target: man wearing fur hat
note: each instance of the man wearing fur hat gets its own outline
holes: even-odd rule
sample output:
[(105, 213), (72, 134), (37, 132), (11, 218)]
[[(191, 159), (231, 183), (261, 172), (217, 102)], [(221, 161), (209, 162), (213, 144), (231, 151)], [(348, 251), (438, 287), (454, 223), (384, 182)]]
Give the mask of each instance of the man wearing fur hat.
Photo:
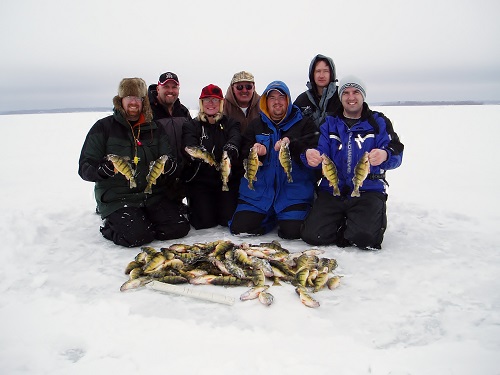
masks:
[[(243, 135), (242, 146), (242, 158), (246, 160), (247, 174), (241, 179), (238, 206), (230, 224), (230, 229), (233, 234), (244, 234), (263, 235), (278, 226), (278, 234), (281, 238), (290, 239), (300, 238), (300, 228), (313, 203), (315, 179), (313, 170), (304, 166), (301, 161), (300, 156), (306, 149), (317, 146), (317, 129), (312, 119), (303, 116), (298, 107), (292, 104), (289, 89), (282, 81), (274, 81), (269, 84), (261, 96), (259, 104), (260, 116), (249, 124)], [(291, 178), (289, 178), (281, 161), (285, 159)], [(280, 157), (282, 150), (288, 149), (290, 156)], [(257, 154), (259, 160), (249, 159), (251, 152)], [(259, 165), (254, 179), (249, 171), (254, 170)]]
[[(189, 156), (192, 161), (188, 167), (186, 190), (188, 205), (188, 214), (191, 225), (196, 229), (210, 228), (218, 225), (227, 226), (237, 204), (239, 179), (242, 174), (238, 162), (239, 150), (241, 141), (240, 124), (236, 121), (223, 115), (224, 100), (222, 91), (218, 86), (211, 84), (202, 89), (199, 99), (200, 109), (198, 116), (194, 119), (185, 123), (183, 127), (183, 149), (197, 151)], [(227, 172), (222, 166), (224, 151), (227, 155), (230, 163), (230, 172), (226, 187), (223, 183), (223, 174)]]
[(237, 120), (240, 124), (241, 133), (243, 134), (249, 122), (258, 117), (259, 115), (259, 108), (258, 104), (261, 96), (255, 92), (255, 82), (254, 77), (251, 73), (244, 71), (233, 74), (232, 80), (227, 90), (225, 99), (224, 112), (226, 116)]
[[(387, 223), (386, 210), (387, 193), (386, 188), (385, 171), (401, 166), (404, 148), (389, 119), (379, 112), (370, 110), (366, 102), (366, 86), (358, 77), (348, 76), (340, 81), (339, 92), (342, 106), (334, 116), (328, 116), (320, 128), (320, 137), (317, 148), (307, 149), (304, 164), (321, 170), (323, 162), (323, 155), (328, 156), (334, 164), (336, 178), (323, 178), (320, 183), (317, 198), (304, 224), (301, 232), (303, 241), (313, 245), (325, 245), (336, 244), (341, 247), (354, 245), (362, 249), (380, 249)], [(330, 172), (329, 177), (335, 176)]]
[[(171, 151), (167, 134), (152, 121), (152, 113), (147, 94), (147, 85), (141, 78), (123, 78), (119, 84), (118, 95), (113, 98), (113, 115), (98, 120), (92, 127), (87, 135), (81, 151), (78, 174), (85, 180), (95, 183), (95, 194), (98, 210), (105, 224), (100, 229), (103, 236), (118, 245), (129, 247), (141, 246), (156, 239), (165, 240), (183, 237), (190, 231), (189, 223), (178, 211), (177, 205), (167, 198), (168, 183), (177, 168), (177, 162)], [(163, 173), (158, 173), (156, 180), (150, 180), (150, 165), (160, 160), (164, 162)], [(120, 168), (112, 162), (120, 159)], [(152, 192), (147, 192), (148, 181)]]
[(337, 91), (335, 66), (333, 60), (329, 57), (319, 54), (312, 59), (309, 68), (309, 80), (307, 83), (308, 90), (300, 94), (293, 103), (302, 110), (303, 115), (312, 117), (318, 128), (324, 121), (327, 115), (333, 115), (340, 107), (340, 101)]

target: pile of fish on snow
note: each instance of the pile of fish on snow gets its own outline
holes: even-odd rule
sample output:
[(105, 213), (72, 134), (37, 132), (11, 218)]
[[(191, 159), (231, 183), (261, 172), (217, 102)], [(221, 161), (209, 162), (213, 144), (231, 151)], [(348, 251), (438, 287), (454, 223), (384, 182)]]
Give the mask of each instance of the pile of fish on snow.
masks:
[(304, 306), (314, 308), (319, 307), (319, 302), (312, 297), (310, 292), (317, 292), (326, 287), (332, 290), (339, 285), (341, 276), (332, 274), (337, 266), (337, 260), (320, 256), (324, 250), (312, 249), (292, 254), (276, 241), (254, 245), (244, 243), (237, 245), (228, 240), (219, 240), (214, 242), (189, 244), (176, 244), (157, 250), (152, 247), (142, 247), (135, 259), (128, 264), (124, 272), (130, 277), (121, 287), (121, 291), (134, 289), (154, 281), (169, 284), (177, 284), (237, 286), (247, 286), (252, 288), (241, 295), (240, 300), (244, 301), (258, 298), (261, 303), (270, 306), (275, 298), (268, 291), (270, 285), (266, 285), (266, 280), (272, 280), (272, 285), (281, 285), (281, 281), (295, 285), (295, 290)]

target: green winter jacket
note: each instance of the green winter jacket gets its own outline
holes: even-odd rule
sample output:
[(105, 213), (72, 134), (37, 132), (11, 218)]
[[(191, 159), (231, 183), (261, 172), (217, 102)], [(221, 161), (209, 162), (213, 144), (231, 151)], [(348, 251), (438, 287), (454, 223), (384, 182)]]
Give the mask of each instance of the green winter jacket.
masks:
[[(157, 204), (163, 199), (168, 199), (168, 188), (177, 165), (175, 158), (171, 151), (167, 134), (153, 122), (149, 105), (146, 100), (141, 118), (145, 121), (133, 128), (127, 120), (119, 99), (115, 97), (113, 101), (115, 105), (114, 114), (99, 120), (94, 124), (87, 135), (80, 154), (78, 174), (86, 181), (95, 182), (95, 196), (99, 212), (103, 218), (123, 207), (146, 207)], [(128, 180), (122, 174), (118, 173), (111, 177), (104, 179), (97, 172), (99, 166), (108, 154), (112, 154), (129, 157), (135, 172), (137, 187), (131, 188)], [(163, 155), (168, 155), (168, 160), (165, 166), (165, 174), (160, 175), (152, 189), (152, 194), (145, 194), (144, 190), (147, 184), (146, 177), (149, 171), (150, 164)], [(139, 159), (136, 167), (132, 162), (136, 153)], [(137, 143), (134, 136), (138, 139)]]

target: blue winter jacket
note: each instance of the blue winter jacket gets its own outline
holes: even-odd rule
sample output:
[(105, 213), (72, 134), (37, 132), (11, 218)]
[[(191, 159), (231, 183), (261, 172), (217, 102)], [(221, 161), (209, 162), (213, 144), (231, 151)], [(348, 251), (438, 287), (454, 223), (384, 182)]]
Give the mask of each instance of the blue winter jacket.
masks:
[[(354, 188), (352, 180), (355, 167), (365, 151), (369, 152), (373, 149), (382, 149), (388, 152), (388, 159), (378, 166), (370, 166), (370, 174), (361, 187), (360, 192), (372, 191), (386, 193), (385, 171), (399, 167), (402, 161), (404, 145), (400, 141), (398, 136), (394, 131), (390, 120), (381, 113), (369, 110), (368, 105), (364, 102), (362, 115), (359, 122), (348, 128), (340, 111), (337, 116), (327, 116), (320, 128), (320, 136), (317, 148), (321, 154), (325, 153), (332, 159), (336, 166), (339, 179), (339, 188), (343, 196), (349, 196)], [(333, 194), (333, 190), (326, 178), (322, 178), (319, 188)], [(303, 156), (303, 161), (307, 164)], [(320, 164), (317, 168), (322, 168)]]
[[(277, 214), (290, 205), (305, 203), (312, 204), (314, 195), (315, 182), (314, 171), (304, 166), (300, 155), (310, 148), (317, 147), (318, 131), (316, 126), (310, 118), (303, 118), (299, 108), (293, 105), (288, 87), (282, 81), (274, 81), (267, 86), (260, 99), (260, 117), (250, 122), (243, 135), (242, 144), (242, 157), (247, 158), (251, 147), (256, 143), (260, 143), (267, 147), (267, 154), (259, 158), (263, 164), (258, 168), (257, 179), (253, 184), (255, 190), (251, 190), (245, 177), (240, 180), (239, 198), (264, 211), (269, 213), (272, 208)], [(288, 105), (287, 112), (283, 120), (277, 124), (271, 120), (267, 110), (267, 94), (274, 89), (278, 89), (285, 93), (288, 99)], [(293, 182), (289, 183), (285, 172), (279, 161), (279, 151), (274, 150), (275, 142), (287, 136), (290, 140), (289, 148), (292, 160), (292, 176)]]

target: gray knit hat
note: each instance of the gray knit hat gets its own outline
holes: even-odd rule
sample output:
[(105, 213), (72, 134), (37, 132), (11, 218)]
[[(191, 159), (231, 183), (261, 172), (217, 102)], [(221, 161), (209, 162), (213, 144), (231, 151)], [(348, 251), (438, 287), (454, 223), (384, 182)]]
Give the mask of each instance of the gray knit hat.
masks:
[(356, 77), (352, 75), (350, 75), (345, 77), (340, 81), (338, 90), (339, 96), (341, 99), (344, 90), (349, 87), (351, 87), (355, 88), (359, 90), (363, 97), (363, 100), (366, 100), (366, 86), (363, 81)]

